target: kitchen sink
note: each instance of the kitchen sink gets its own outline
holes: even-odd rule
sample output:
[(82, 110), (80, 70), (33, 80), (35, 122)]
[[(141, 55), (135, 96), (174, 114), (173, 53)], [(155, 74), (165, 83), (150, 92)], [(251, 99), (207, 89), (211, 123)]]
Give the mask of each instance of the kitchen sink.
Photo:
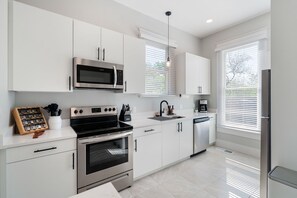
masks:
[(184, 118), (184, 116), (174, 116), (168, 117), (160, 116), (162, 117), (158, 116), (160, 117), (149, 117), (149, 119), (151, 119), (159, 121), (164, 121), (177, 119)]

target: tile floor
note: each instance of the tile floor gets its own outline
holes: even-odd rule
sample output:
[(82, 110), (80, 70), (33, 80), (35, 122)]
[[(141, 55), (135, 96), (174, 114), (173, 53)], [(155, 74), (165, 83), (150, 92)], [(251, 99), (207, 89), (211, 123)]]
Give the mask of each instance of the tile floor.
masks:
[(124, 198), (259, 198), (259, 159), (240, 153), (235, 152), (231, 153), (225, 152), (224, 149), (216, 147), (210, 147), (207, 151), (190, 159), (168, 168), (148, 176), (135, 182), (132, 187), (120, 192), (120, 195)]

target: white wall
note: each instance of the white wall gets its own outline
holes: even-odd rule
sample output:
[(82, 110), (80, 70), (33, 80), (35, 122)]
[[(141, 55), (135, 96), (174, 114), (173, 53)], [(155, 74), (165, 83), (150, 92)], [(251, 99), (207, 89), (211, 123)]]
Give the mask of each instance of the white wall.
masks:
[(297, 82), (297, 52), (296, 48), (297, 44), (297, 27), (296, 22), (297, 14), (296, 10), (297, 6), (297, 1), (293, 0), (272, 0), (272, 117), (272, 166), (280, 165), (297, 171), (297, 157), (296, 153), (297, 147), (296, 140), (297, 142), (297, 92), (296, 88)]
[[(162, 35), (167, 35), (167, 24), (160, 22), (140, 13), (113, 1), (107, 0), (22, 0), (19, 1), (73, 18), (91, 23), (129, 35), (137, 37), (137, 28), (142, 27)], [(181, 109), (194, 108), (197, 97), (191, 97), (186, 99), (177, 97), (143, 98), (133, 95), (116, 94), (111, 91), (93, 90), (76, 90), (72, 93), (16, 93), (16, 106), (39, 105), (46, 105), (53, 102), (57, 103), (62, 107), (64, 111), (62, 115), (63, 118), (69, 118), (69, 108), (73, 106), (84, 105), (105, 105), (114, 104), (120, 107), (124, 103), (136, 107), (137, 112), (152, 111), (159, 111), (159, 104), (162, 99), (167, 99), (169, 103), (175, 105), (176, 109)], [(200, 55), (201, 53), (200, 46), (201, 48), (200, 39), (192, 35), (177, 29), (171, 27), (171, 38), (177, 41), (178, 47), (175, 53), (185, 52), (185, 51)]]
[(117, 105), (119, 109), (124, 104), (130, 104), (131, 107), (136, 107), (136, 112), (146, 112), (153, 111), (158, 112), (160, 103), (164, 98), (168, 101), (170, 105), (174, 105), (176, 109), (180, 109), (181, 106), (184, 109), (194, 109), (197, 97), (181, 98), (174, 96), (167, 96), (155, 98), (141, 98), (137, 95), (123, 94), (113, 93), (112, 91), (96, 90), (76, 90), (72, 93), (16, 93), (16, 106), (27, 106), (25, 105), (33, 106), (44, 106), (54, 102), (60, 105), (63, 111), (62, 118), (69, 118), (70, 115), (69, 108), (74, 106), (99, 105)]
[(2, 140), (1, 136), (7, 133), (13, 129), (10, 126), (10, 111), (12, 107), (13, 105), (14, 107), (14, 93), (9, 93), (8, 90), (8, 36), (8, 1), (6, 0), (1, 0), (0, 3), (0, 44), (1, 42), (0, 49), (0, 111), (1, 109), (0, 118), (0, 145)]
[[(270, 33), (270, 13), (268, 13), (237, 25), (206, 37), (202, 39), (202, 56), (206, 57), (211, 59), (211, 95), (204, 98), (208, 99), (210, 107), (216, 109), (217, 107), (217, 57), (215, 49), (218, 44), (244, 36), (248, 34), (256, 31), (260, 29), (267, 28)], [(248, 134), (236, 131), (228, 131), (231, 133), (227, 133), (222, 131), (218, 131), (217, 141), (217, 145), (242, 152), (259, 157), (260, 155), (260, 135)], [(270, 50), (270, 42), (268, 47)], [(269, 55), (271, 53), (268, 51)]]

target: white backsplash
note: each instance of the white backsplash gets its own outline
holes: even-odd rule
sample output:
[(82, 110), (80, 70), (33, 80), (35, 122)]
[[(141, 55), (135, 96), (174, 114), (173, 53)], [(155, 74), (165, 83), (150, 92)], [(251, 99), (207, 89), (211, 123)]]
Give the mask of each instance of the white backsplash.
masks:
[(125, 94), (115, 93), (111, 91), (99, 90), (75, 90), (71, 93), (45, 93), (23, 92), (16, 92), (16, 106), (20, 107), (23, 106), (45, 106), (51, 103), (57, 103), (62, 110), (62, 118), (67, 120), (70, 116), (70, 108), (76, 106), (87, 106), (110, 105), (117, 105), (119, 112), (123, 104), (128, 104), (134, 109), (133, 113), (152, 112), (158, 112), (160, 107), (159, 107), (161, 100), (167, 100), (170, 105), (174, 105), (175, 110), (180, 110), (180, 106), (183, 109), (190, 109), (193, 111), (197, 103), (199, 96), (190, 96), (186, 98), (181, 98), (177, 96), (148, 97), (139, 97), (138, 95), (130, 94)]

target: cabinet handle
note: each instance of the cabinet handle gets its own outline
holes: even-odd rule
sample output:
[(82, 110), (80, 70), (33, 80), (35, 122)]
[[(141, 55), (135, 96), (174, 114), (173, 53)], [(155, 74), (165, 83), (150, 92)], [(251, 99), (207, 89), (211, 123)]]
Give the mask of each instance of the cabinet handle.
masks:
[(153, 129), (148, 129), (150, 130), (146, 130), (143, 132), (151, 132), (155, 130)]
[(180, 125), (181, 127), (181, 133), (183, 130), (183, 126), (181, 121)]
[(127, 92), (127, 81), (125, 81), (125, 92)]
[(71, 91), (71, 83), (72, 85), (71, 80), (71, 76), (69, 76), (68, 82), (69, 80), (68, 84), (69, 82), (69, 91)]
[(178, 123), (178, 132), (180, 132), (180, 123)]
[(105, 48), (103, 48), (103, 61), (105, 61)]
[(73, 153), (72, 156), (72, 167), (74, 171), (75, 168), (75, 153)]
[(137, 139), (134, 140), (135, 144), (135, 148), (134, 149), (136, 153), (137, 151)]
[(37, 153), (51, 150), (57, 149), (57, 147), (50, 147), (52, 148), (41, 149), (35, 150), (34, 153)]
[(98, 52), (97, 59), (100, 60), (100, 47), (97, 48)]

